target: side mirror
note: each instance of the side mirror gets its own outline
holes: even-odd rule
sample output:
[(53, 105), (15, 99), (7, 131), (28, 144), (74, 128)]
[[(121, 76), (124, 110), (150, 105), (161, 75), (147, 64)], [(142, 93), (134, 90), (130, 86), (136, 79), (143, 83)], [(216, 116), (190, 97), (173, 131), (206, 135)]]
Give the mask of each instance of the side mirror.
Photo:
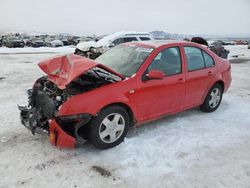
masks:
[(151, 70), (147, 75), (146, 73), (146, 77), (149, 81), (149, 79), (163, 79), (165, 75), (162, 71), (156, 70)]

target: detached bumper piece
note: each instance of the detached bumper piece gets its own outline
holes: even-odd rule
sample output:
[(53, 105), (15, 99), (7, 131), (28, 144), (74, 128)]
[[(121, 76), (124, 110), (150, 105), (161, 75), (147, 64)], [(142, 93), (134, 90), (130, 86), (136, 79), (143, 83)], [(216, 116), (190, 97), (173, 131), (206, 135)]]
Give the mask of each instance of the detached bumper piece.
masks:
[(35, 134), (35, 133), (44, 135), (48, 135), (48, 128), (47, 130), (46, 125), (42, 126), (39, 126), (39, 123), (37, 121), (39, 118), (39, 112), (38, 114), (35, 108), (30, 108), (30, 109), (25, 106), (18, 106), (18, 109), (21, 111), (20, 116), (21, 122), (25, 127), (31, 131), (34, 136)]

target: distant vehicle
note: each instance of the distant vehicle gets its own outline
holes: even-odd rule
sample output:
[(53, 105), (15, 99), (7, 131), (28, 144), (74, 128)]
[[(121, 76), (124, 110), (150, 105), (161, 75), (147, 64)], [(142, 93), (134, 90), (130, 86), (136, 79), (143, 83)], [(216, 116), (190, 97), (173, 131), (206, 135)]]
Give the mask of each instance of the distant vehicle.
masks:
[(237, 43), (234, 41), (224, 40), (226, 41), (222, 41), (222, 44), (225, 45), (235, 45)]
[(221, 41), (212, 42), (209, 46), (208, 42), (206, 40), (200, 37), (193, 37), (191, 41), (192, 42), (200, 44), (207, 46), (208, 46), (208, 48), (220, 57), (226, 59), (227, 59), (229, 52), (229, 51), (225, 49)]
[[(87, 42), (86, 42), (78, 44), (78, 48), (76, 48), (74, 54), (83, 56), (91, 59), (95, 59), (100, 56), (103, 52), (102, 46), (100, 46), (97, 42), (93, 41), (89, 41)], [(80, 48), (81, 50), (78, 49)]]
[(26, 34), (23, 35), (21, 35), (20, 38), (22, 41), (23, 39), (24, 45), (28, 44), (26, 43), (32, 40), (32, 37)]
[(103, 48), (108, 48), (113, 47), (120, 44), (133, 41), (144, 41), (153, 40), (153, 39), (149, 33), (143, 32), (137, 32), (124, 31), (120, 32), (114, 33), (110, 35), (104, 37), (98, 41), (97, 42), (99, 45), (105, 47)]
[(250, 49), (250, 43), (248, 43), (248, 49)]
[(194, 37), (191, 39), (191, 43), (192, 42), (200, 44), (207, 46), (209, 46), (207, 41), (201, 37)]
[(87, 42), (92, 41), (97, 41), (92, 37), (79, 37), (74, 39), (75, 43), (75, 45), (79, 45), (78, 44)]
[(70, 45), (77, 45), (78, 43), (78, 39), (81, 37), (75, 36), (70, 36), (69, 38), (68, 36), (68, 41)]
[(68, 46), (71, 45), (71, 44), (68, 39), (61, 39), (61, 41), (62, 41), (64, 46)]
[[(110, 48), (123, 43), (134, 41), (144, 41), (153, 40), (153, 39), (149, 33), (143, 32), (134, 32), (126, 31), (122, 31), (120, 32), (114, 33), (104, 37), (98, 41), (94, 43), (88, 43), (84, 42), (80, 43), (76, 46), (75, 54), (80, 54), (78, 53), (83, 52), (90, 51), (91, 48), (95, 48), (95, 46), (100, 47), (102, 47), (104, 52)], [(94, 45), (88, 45), (90, 44), (96, 44)]]
[(51, 46), (54, 47), (60, 47), (64, 46), (63, 42), (60, 40), (55, 40), (51, 41)]
[(45, 46), (50, 47), (51, 47), (51, 43), (54, 39), (55, 41), (55, 38), (52, 38), (48, 37), (44, 39)]
[(32, 40), (28, 40), (26, 43), (27, 46), (36, 48), (37, 47), (41, 47), (45, 46), (45, 44), (43, 40), (39, 39), (34, 39)]
[(3, 37), (2, 41), (2, 45), (10, 48), (17, 48), (15, 47), (23, 48), (24, 46), (24, 41), (18, 38), (19, 37), (15, 37), (9, 36), (11, 37)]
[(226, 50), (221, 42), (217, 41), (215, 42), (213, 42), (209, 47), (209, 49), (219, 56), (220, 57), (226, 59), (228, 58), (229, 50)]
[(64, 45), (62, 41), (57, 39), (47, 39), (46, 41), (45, 39), (46, 46), (51, 47), (60, 47), (64, 46)]
[(196, 107), (200, 107), (202, 111), (213, 112), (219, 107), (224, 93), (228, 90), (231, 82), (231, 67), (229, 61), (219, 57), (204, 46), (195, 43), (175, 41), (146, 41), (121, 44), (107, 51), (94, 61), (74, 54), (56, 57), (39, 63), (39, 67), (47, 74), (37, 80), (29, 92), (29, 101), (28, 106), (19, 106), (21, 113), (21, 123), (33, 133), (41, 133), (49, 136), (51, 144), (59, 147), (72, 148), (89, 140), (96, 147), (102, 149), (113, 147), (122, 142), (127, 133), (129, 127), (135, 126), (172, 114)]
[(249, 43), (247, 41), (243, 40), (235, 40), (235, 43), (238, 45), (247, 45)]
[(0, 47), (2, 47), (2, 37), (0, 35)]

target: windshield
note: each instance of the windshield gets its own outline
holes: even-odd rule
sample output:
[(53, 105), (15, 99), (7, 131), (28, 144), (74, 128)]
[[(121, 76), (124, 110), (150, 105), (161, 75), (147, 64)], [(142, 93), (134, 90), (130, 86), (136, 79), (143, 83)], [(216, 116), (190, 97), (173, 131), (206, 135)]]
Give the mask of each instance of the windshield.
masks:
[(153, 48), (149, 48), (134, 46), (123, 45), (119, 45), (109, 50), (97, 58), (96, 61), (110, 68), (126, 77), (130, 77), (137, 72), (137, 71), (144, 61), (149, 55), (153, 50)]

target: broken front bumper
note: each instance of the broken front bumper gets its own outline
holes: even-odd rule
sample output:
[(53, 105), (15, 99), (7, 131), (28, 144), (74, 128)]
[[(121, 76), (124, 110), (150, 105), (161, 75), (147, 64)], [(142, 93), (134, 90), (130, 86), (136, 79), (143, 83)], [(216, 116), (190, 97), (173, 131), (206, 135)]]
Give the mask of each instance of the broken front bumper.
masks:
[(35, 112), (36, 109), (34, 108), (30, 108), (30, 109), (25, 106), (18, 106), (18, 109), (21, 111), (20, 114), (21, 123), (28, 129), (33, 133), (31, 134), (39, 133), (37, 134), (47, 135), (49, 134), (48, 130), (45, 129), (47, 128), (38, 127), (37, 124), (38, 124), (37, 119), (38, 113)]
[[(51, 144), (61, 148), (73, 148), (86, 142), (83, 138), (79, 135), (77, 130), (82, 126), (87, 124), (90, 120), (91, 116), (87, 114), (79, 115), (76, 117), (80, 117), (83, 119), (74, 125), (75, 133), (75, 135), (73, 136), (66, 132), (63, 127), (61, 127), (57, 121), (54, 118), (48, 121), (48, 125), (41, 125), (38, 121), (40, 113), (36, 111), (36, 108), (28, 108), (24, 106), (18, 106), (18, 107), (21, 112), (20, 114), (21, 122), (24, 126), (32, 132), (32, 134), (36, 134), (35, 133), (49, 136), (50, 142)], [(68, 119), (74, 116), (66, 116), (63, 118)]]
[(55, 120), (52, 120), (50, 124), (50, 131), (49, 129), (50, 135), (49, 133), (50, 142), (51, 144), (61, 148), (68, 148), (70, 149), (76, 147), (77, 142), (78, 143), (75, 138), (71, 136), (64, 131), (63, 130), (58, 124)]

